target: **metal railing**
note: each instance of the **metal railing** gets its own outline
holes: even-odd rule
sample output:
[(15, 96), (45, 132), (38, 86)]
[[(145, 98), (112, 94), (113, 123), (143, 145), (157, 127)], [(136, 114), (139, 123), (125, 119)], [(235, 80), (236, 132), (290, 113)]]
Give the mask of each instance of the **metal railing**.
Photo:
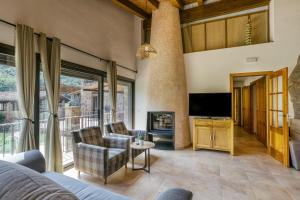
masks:
[[(63, 153), (67, 153), (72, 152), (72, 143), (71, 132), (75, 130), (92, 126), (96, 126), (99, 125), (99, 118), (97, 114), (90, 114), (92, 115), (75, 116), (69, 117), (59, 118), (59, 122), (61, 137), (61, 141), (62, 145)], [(0, 124), (0, 157), (5, 157), (9, 155), (13, 155), (16, 151), (16, 148), (18, 144), (20, 136), (21, 128), (22, 121), (17, 121), (13, 123)], [(44, 149), (47, 129), (47, 125), (48, 120), (39, 120), (40, 130), (40, 150), (44, 153)]]
[[(76, 116), (59, 118), (59, 122), (62, 148), (63, 152), (63, 163), (67, 164), (73, 161), (72, 146), (72, 141), (71, 132), (75, 130), (79, 130), (79, 129), (93, 126), (97, 126), (100, 124), (100, 120), (98, 114), (91, 113), (89, 114), (80, 116)], [(22, 121), (15, 121), (17, 122), (11, 123), (0, 124), (0, 158), (2, 158), (14, 154), (19, 141)], [(39, 125), (40, 129), (39, 130), (40, 148), (41, 152), (44, 152), (45, 142), (46, 138), (47, 126), (48, 119), (44, 119), (39, 121)], [(104, 123), (109, 123), (109, 113), (104, 113)], [(125, 113), (121, 112), (118, 112), (117, 115), (121, 116)]]

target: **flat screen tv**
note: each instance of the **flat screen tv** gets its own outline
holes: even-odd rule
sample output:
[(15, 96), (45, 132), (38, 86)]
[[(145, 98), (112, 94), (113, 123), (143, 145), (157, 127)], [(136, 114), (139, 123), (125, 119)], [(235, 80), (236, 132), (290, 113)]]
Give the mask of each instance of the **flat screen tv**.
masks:
[(189, 114), (190, 116), (211, 117), (231, 117), (231, 93), (192, 93), (190, 94), (189, 95)]

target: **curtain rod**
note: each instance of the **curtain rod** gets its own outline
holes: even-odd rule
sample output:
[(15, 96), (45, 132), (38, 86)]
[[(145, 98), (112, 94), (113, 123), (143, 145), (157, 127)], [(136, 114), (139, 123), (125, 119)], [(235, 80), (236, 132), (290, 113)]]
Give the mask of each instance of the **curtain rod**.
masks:
[[(110, 60), (102, 58), (93, 54), (87, 52), (74, 47), (64, 43), (61, 43), (61, 45), (62, 45), (69, 48), (82, 53), (98, 59), (99, 59), (101, 63), (101, 61), (107, 62), (111, 61)], [(137, 73), (137, 70), (134, 70), (122, 65), (118, 64), (115, 64), (119, 67), (126, 69), (135, 73)], [(11, 26), (17, 27), (16, 26), (16, 24), (11, 23), (2, 19), (0, 19), (0, 22), (2, 22)], [(38, 33), (34, 33), (35, 35), (40, 36), (40, 34)]]

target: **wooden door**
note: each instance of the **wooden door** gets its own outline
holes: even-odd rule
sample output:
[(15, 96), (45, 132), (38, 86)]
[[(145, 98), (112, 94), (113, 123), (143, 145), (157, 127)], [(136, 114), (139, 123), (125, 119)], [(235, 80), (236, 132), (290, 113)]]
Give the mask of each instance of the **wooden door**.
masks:
[(288, 128), (288, 70), (289, 69), (285, 68), (278, 71), (271, 73), (269, 77), (269, 91), (268, 89), (269, 97), (269, 113), (268, 111), (269, 119), (269, 151), (271, 155), (276, 159), (283, 163), (287, 168), (289, 165), (289, 154), (288, 141), (289, 137)]
[(234, 125), (236, 125), (240, 126), (241, 124), (241, 88), (234, 88), (233, 93), (233, 117)]
[(258, 140), (266, 146), (267, 146), (267, 100), (266, 81), (266, 77), (264, 77), (256, 81), (256, 104), (257, 128), (257, 132), (256, 136)]
[(256, 137), (257, 131), (257, 91), (257, 86), (256, 81), (255, 81), (250, 84), (250, 133), (254, 134)]
[(214, 149), (225, 150), (229, 150), (229, 143), (230, 139), (229, 137), (230, 135), (229, 128), (225, 127), (214, 127), (213, 130), (213, 147)]
[(245, 86), (244, 88), (243, 86), (242, 94), (243, 104), (242, 108), (243, 106), (243, 126), (244, 130), (248, 132), (249, 134), (251, 130), (250, 127), (250, 116), (251, 118), (250, 113), (250, 88), (249, 86)]
[(198, 126), (197, 125), (195, 129), (197, 138), (196, 139), (196, 143), (197, 143), (196, 147), (203, 148), (212, 148), (212, 128), (210, 127)]

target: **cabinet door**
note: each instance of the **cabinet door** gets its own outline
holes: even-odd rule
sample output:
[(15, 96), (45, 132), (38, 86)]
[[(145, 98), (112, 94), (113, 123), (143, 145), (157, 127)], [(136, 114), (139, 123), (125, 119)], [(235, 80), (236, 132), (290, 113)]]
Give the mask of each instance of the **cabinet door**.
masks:
[(230, 144), (229, 146), (230, 138), (229, 139), (230, 134), (229, 129), (226, 127), (214, 127), (213, 130), (213, 148), (223, 150), (229, 150)]
[(213, 128), (209, 127), (196, 126), (196, 136), (197, 134), (196, 143), (197, 141), (196, 147), (209, 148), (213, 147), (212, 146), (212, 129)]

